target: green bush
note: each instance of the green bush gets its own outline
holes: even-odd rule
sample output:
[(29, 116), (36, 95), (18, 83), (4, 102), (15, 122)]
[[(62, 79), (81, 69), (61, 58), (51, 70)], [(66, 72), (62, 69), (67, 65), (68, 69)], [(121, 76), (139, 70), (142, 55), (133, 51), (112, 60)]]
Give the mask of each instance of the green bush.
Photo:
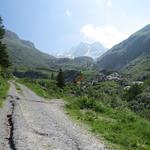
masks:
[(87, 96), (84, 96), (80, 97), (80, 98), (78, 102), (81, 110), (82, 109), (90, 109), (94, 108), (95, 104), (95, 100), (91, 99), (93, 98), (88, 98)]
[(144, 109), (138, 112), (138, 114), (142, 117), (149, 120), (150, 122), (150, 109)]
[(97, 119), (98, 117), (96, 113), (92, 111), (86, 111), (85, 113), (84, 111), (83, 120), (86, 121), (87, 121), (91, 122)]
[(128, 102), (129, 101), (135, 100), (137, 95), (141, 94), (143, 90), (143, 86), (138, 84), (135, 84), (131, 86), (129, 90), (127, 90), (126, 94), (126, 98)]
[(106, 110), (107, 112), (106, 106), (103, 106), (105, 105), (99, 102), (96, 102), (93, 109), (95, 112), (104, 113)]
[(126, 102), (121, 99), (122, 98), (117, 95), (111, 95), (113, 96), (109, 99), (111, 99), (110, 104), (112, 108), (124, 108), (122, 109), (126, 108), (127, 105)]

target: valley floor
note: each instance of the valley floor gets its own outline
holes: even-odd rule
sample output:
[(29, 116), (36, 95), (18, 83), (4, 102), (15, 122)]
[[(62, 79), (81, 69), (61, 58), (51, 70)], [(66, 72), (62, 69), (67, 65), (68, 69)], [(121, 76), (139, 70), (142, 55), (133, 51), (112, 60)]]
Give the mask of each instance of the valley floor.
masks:
[(67, 116), (63, 110), (63, 106), (64, 104), (62, 100), (55, 100), (47, 101), (42, 98), (38, 96), (26, 87), (20, 84), (16, 91), (15, 83), (11, 83), (10, 91), (9, 92), (8, 99), (3, 107), (0, 111), (0, 150), (54, 150), (52, 149), (59, 150), (105, 150), (107, 149), (102, 142), (101, 142), (95, 137), (91, 134), (86, 131), (77, 124), (75, 123)]

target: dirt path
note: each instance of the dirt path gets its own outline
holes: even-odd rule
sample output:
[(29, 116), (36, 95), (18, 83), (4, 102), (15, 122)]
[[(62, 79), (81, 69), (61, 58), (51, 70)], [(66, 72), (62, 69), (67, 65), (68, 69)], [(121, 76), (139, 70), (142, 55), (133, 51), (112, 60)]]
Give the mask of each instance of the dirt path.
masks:
[[(63, 108), (63, 101), (59, 100), (55, 100), (47, 101), (40, 97), (24, 86), (20, 84), (21, 92), (17, 93), (15, 86), (11, 82), (11, 86), (9, 94), (8, 103), (3, 109), (6, 109), (4, 116), (0, 118), (2, 120), (0, 124), (0, 128), (5, 126), (5, 132), (2, 134), (0, 133), (0, 149), (13, 150), (106, 150), (105, 146), (98, 140), (92, 135), (80, 127), (75, 123), (64, 113)], [(4, 119), (4, 117), (7, 113), (7, 119)], [(7, 138), (3, 138), (7, 133)], [(0, 113), (3, 111), (5, 110), (1, 110)], [(6, 128), (7, 124), (7, 130)]]

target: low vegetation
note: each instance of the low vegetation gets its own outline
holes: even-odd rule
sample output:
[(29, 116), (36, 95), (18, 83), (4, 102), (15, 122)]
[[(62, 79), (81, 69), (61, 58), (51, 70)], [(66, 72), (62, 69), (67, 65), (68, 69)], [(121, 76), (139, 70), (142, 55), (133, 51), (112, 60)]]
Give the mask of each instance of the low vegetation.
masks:
[(52, 82), (52, 80), (36, 79), (37, 80), (29, 79), (19, 79), (16, 81), (25, 85), (32, 90), (38, 95), (45, 98), (50, 99), (54, 98), (58, 98), (58, 99), (63, 97), (64, 93), (63, 89), (58, 88), (56, 84), (57, 84), (57, 82), (53, 80)]
[(0, 107), (2, 107), (3, 103), (6, 98), (7, 93), (9, 88), (9, 84), (8, 83), (5, 79), (0, 76)]
[(94, 133), (98, 134), (108, 141), (114, 144), (115, 144), (115, 149), (124, 150), (149, 150), (150, 146), (150, 122), (143, 119), (138, 116), (134, 113), (127, 109), (114, 109), (103, 104), (103, 103), (99, 102), (95, 102), (93, 99), (85, 97), (80, 97), (82, 98), (74, 98), (68, 99), (69, 103), (66, 108), (71, 116), (89, 125)]
[[(85, 85), (72, 83), (67, 83), (63, 89), (58, 87), (56, 81), (46, 80), (36, 80), (22, 79), (21, 82), (25, 84), (39, 95), (48, 98), (64, 98), (67, 102), (66, 106), (66, 110), (73, 118), (85, 123), (88, 124), (92, 132), (99, 135), (109, 142), (113, 145), (114, 149), (123, 150), (150, 150), (150, 123), (149, 118), (147, 114), (149, 110), (147, 103), (150, 104), (149, 101), (141, 101), (144, 97), (143, 95), (148, 89), (150, 81), (145, 81), (144, 85), (133, 85), (129, 90), (125, 89), (118, 83), (114, 81), (104, 81), (92, 86), (85, 87)], [(145, 108), (141, 106), (147, 106)], [(142, 97), (140, 101), (140, 97)], [(145, 105), (143, 103), (145, 102)]]

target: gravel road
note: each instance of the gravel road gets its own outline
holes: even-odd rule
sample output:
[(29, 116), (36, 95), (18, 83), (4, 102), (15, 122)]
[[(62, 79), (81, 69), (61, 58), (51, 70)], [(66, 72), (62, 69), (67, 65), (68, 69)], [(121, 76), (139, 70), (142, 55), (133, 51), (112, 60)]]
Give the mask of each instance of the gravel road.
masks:
[(69, 118), (66, 114), (63, 109), (64, 104), (62, 100), (53, 100), (49, 101), (42, 98), (38, 96), (26, 87), (20, 84), (21, 92), (17, 92), (14, 84), (11, 82), (11, 87), (9, 92), (8, 99), (2, 109), (0, 109), (0, 150), (106, 150), (106, 148), (102, 142), (101, 142), (95, 137)]

